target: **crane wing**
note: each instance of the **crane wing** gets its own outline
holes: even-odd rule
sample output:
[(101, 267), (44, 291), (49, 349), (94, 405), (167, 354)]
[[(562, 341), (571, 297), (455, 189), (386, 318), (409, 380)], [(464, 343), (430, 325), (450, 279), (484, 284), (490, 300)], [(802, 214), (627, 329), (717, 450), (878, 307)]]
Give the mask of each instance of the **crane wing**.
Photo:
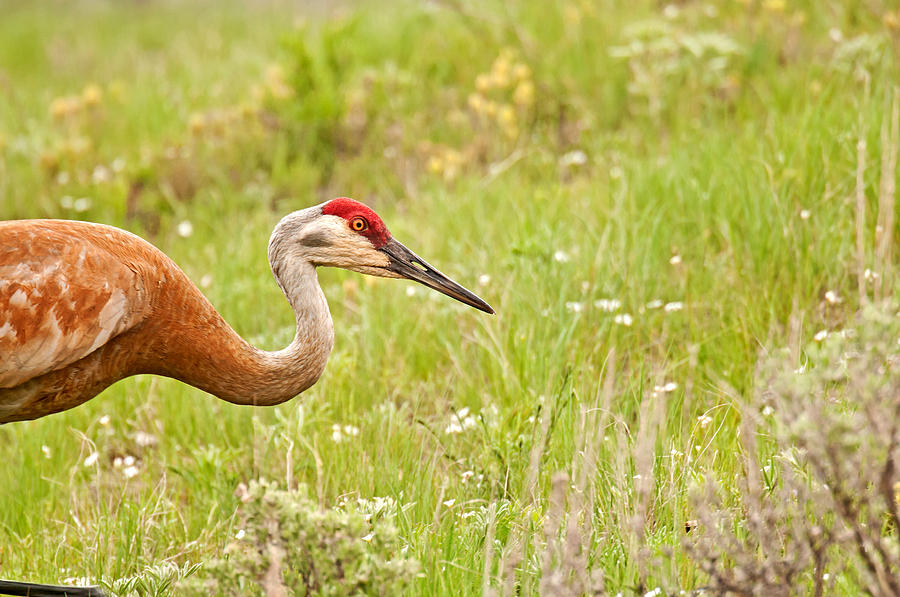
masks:
[(140, 320), (143, 291), (139, 276), (115, 251), (116, 243), (127, 245), (130, 236), (108, 227), (86, 223), (49, 220), (0, 221), (0, 388), (11, 388), (37, 376), (66, 366), (86, 356)]

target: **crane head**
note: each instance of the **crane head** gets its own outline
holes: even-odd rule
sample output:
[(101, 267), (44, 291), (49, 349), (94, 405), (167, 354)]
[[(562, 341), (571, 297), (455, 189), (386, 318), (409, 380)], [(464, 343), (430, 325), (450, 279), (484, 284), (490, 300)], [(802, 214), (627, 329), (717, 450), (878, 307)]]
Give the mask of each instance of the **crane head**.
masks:
[(347, 198), (338, 198), (302, 212), (311, 211), (296, 232), (305, 259), (317, 266), (338, 267), (370, 275), (392, 278), (404, 278), (413, 280), (484, 312), (493, 314), (494, 310), (483, 300), (436, 269), (392, 237), (382, 220), (374, 211), (360, 202)]

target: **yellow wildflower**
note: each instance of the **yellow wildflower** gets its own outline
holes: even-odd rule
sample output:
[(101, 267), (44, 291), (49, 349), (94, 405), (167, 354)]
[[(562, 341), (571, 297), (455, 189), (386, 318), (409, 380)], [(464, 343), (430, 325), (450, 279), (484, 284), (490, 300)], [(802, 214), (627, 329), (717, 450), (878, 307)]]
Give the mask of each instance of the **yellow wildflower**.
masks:
[(200, 134), (204, 129), (206, 125), (206, 119), (204, 115), (199, 113), (195, 113), (190, 116), (189, 121), (189, 126), (191, 133), (195, 134)]
[(524, 107), (532, 105), (534, 101), (535, 91), (534, 84), (528, 80), (522, 80), (517, 86), (513, 95), (513, 101), (518, 105)]
[(485, 98), (481, 95), (477, 93), (473, 93), (468, 96), (467, 102), (470, 109), (477, 113), (481, 113), (483, 111), (485, 103)]
[(498, 109), (497, 118), (498, 122), (504, 127), (508, 128), (516, 124), (516, 116), (515, 111), (512, 106), (505, 104)]
[(529, 79), (531, 75), (531, 69), (527, 64), (519, 63), (514, 66), (512, 71), (513, 77), (519, 80)]
[(883, 15), (882, 20), (883, 24), (893, 31), (900, 31), (900, 11), (895, 11), (891, 12), (887, 12)]
[(90, 84), (84, 88), (82, 95), (82, 99), (85, 105), (89, 107), (96, 107), (102, 100), (103, 91), (97, 84)]
[(63, 119), (80, 111), (82, 107), (81, 97), (73, 96), (55, 98), (52, 102), (49, 110), (52, 117), (56, 119)]

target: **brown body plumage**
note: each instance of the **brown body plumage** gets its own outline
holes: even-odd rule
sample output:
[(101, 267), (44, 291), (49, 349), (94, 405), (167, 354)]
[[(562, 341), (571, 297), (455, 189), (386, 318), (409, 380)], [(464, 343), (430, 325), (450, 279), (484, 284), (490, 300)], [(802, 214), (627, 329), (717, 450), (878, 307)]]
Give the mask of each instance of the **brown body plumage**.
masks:
[(172, 259), (147, 242), (123, 230), (98, 224), (55, 220), (0, 221), (0, 423), (36, 418), (78, 406), (121, 378), (148, 372), (175, 378), (236, 404), (271, 405), (288, 400), (314, 384), (322, 373), (333, 344), (333, 329), (327, 303), (317, 281), (315, 266), (337, 266), (375, 275), (412, 278), (480, 309), (492, 312), (488, 304), (448, 279), (392, 239), (376, 214), (355, 201), (340, 199), (290, 214), (281, 221), (270, 238), (269, 257), (274, 275), (295, 312), (298, 330), (291, 345), (276, 353), (259, 350), (240, 338)]

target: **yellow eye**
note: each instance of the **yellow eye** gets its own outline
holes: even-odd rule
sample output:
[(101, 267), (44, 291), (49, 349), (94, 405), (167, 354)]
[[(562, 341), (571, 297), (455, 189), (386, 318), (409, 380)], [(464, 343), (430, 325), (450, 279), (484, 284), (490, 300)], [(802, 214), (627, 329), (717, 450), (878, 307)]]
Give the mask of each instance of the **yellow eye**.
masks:
[(350, 225), (353, 230), (359, 232), (366, 230), (368, 227), (368, 222), (362, 217), (357, 216), (350, 221)]

